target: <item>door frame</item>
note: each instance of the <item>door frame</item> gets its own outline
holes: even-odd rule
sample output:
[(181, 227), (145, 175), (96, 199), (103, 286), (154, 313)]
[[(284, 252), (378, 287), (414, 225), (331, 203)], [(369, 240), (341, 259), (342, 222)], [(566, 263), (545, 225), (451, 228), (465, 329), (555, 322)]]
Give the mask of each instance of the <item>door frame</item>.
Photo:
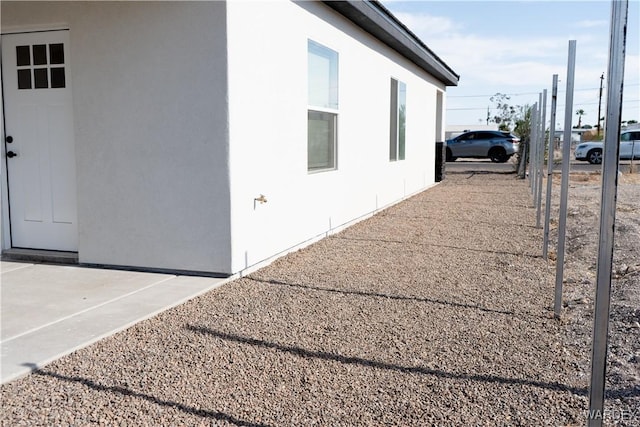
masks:
[[(0, 142), (2, 146), (0, 162), (0, 251), (4, 251), (12, 248), (11, 227), (11, 222), (9, 204), (9, 189), (5, 139), (6, 131), (6, 121), (4, 109), (5, 99), (4, 95), (3, 76), (4, 70), (0, 56), (0, 118), (2, 122), (0, 125)], [(2, 36), (4, 35), (59, 31), (70, 31), (69, 25), (63, 24), (54, 24), (47, 26), (10, 26), (3, 27), (0, 33), (0, 54), (2, 50)]]
[[(0, 184), (1, 208), (0, 212), (1, 228), (1, 249), (3, 250), (11, 248), (11, 230), (10, 225), (9, 202), (8, 177), (6, 152), (5, 131), (4, 99), (3, 80), (2, 76), (4, 71), (0, 59), (0, 117), (2, 121), (0, 128), (0, 140), (2, 144), (0, 167), (1, 174), (0, 179)], [(2, 38), (0, 34), (0, 53), (2, 50)]]

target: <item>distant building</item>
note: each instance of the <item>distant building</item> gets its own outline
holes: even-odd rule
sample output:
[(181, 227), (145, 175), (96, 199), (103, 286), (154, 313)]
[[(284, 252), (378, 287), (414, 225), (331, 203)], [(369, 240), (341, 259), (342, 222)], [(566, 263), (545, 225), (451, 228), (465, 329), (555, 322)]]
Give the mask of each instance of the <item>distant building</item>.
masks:
[[(571, 134), (571, 144), (574, 145), (579, 143), (583, 141), (583, 135), (586, 133), (591, 133), (595, 131), (592, 129), (585, 129), (572, 129)], [(564, 130), (556, 130), (555, 134), (555, 138), (556, 146), (559, 147), (562, 143), (564, 139)]]

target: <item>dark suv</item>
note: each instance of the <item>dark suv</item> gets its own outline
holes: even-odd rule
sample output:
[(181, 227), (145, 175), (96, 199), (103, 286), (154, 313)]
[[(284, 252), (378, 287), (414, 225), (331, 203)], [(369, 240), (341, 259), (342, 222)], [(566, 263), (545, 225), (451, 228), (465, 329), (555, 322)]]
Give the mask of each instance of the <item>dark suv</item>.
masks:
[(473, 158), (489, 158), (493, 162), (501, 163), (506, 161), (514, 154), (518, 151), (520, 139), (508, 132), (494, 131), (469, 131), (447, 141), (446, 156), (446, 161), (450, 162), (455, 161), (458, 157)]

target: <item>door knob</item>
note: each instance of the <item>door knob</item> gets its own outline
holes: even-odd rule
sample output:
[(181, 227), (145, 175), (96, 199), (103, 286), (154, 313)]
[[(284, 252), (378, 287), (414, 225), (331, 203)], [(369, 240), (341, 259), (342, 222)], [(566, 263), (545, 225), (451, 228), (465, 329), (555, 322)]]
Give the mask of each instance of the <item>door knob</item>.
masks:
[(11, 136), (7, 136), (5, 139), (7, 143), (12, 143), (13, 141), (13, 137)]
[(17, 154), (16, 153), (12, 151), (8, 151), (6, 155), (7, 155), (8, 158), (12, 158), (17, 156)]

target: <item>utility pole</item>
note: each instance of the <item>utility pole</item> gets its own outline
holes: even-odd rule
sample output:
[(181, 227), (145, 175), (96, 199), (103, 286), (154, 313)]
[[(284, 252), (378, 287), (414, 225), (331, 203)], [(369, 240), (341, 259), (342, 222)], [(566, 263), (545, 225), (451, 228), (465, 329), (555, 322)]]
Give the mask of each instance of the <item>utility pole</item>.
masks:
[(490, 120), (490, 110), (488, 105), (487, 110), (486, 124), (488, 125)]
[(604, 73), (603, 73), (600, 78), (601, 82), (600, 81), (599, 98), (599, 103), (597, 121), (597, 132), (598, 138), (600, 135), (601, 124), (600, 126), (601, 119), (601, 103), (602, 99), (603, 87)]

